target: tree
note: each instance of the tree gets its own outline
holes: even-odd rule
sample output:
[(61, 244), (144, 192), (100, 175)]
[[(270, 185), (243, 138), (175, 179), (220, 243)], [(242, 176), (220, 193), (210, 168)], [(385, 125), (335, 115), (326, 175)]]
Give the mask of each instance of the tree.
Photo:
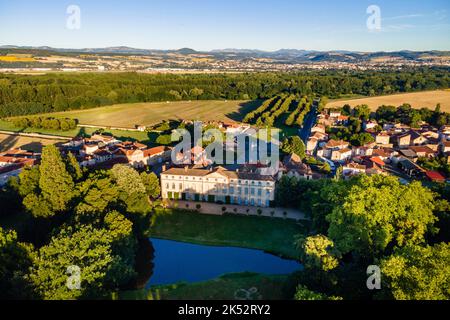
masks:
[(0, 226), (0, 289), (0, 299), (16, 299), (21, 298), (23, 299), (30, 298), (32, 293), (27, 285), (25, 277), (27, 273), (28, 269), (31, 265), (31, 255), (33, 249), (31, 245), (18, 242), (16, 231), (9, 231), (3, 230)]
[[(39, 175), (35, 168), (25, 172), (21, 177), (20, 185), (19, 189), (22, 196), (25, 196), (23, 202), (24, 206), (36, 217), (50, 217), (57, 213), (69, 210), (69, 202), (76, 196), (74, 181), (69, 173), (58, 149), (54, 145), (50, 145), (43, 148), (41, 163), (39, 167)], [(39, 177), (38, 187), (36, 184), (37, 177)]]
[(69, 202), (74, 196), (74, 183), (72, 178), (67, 170), (59, 150), (53, 145), (50, 145), (43, 148), (41, 163), (39, 167), (40, 176), (39, 183), (39, 187), (45, 200), (47, 200), (52, 207), (54, 211), (62, 211), (67, 210), (67, 206)]
[(371, 114), (371, 111), (368, 105), (359, 105), (354, 108), (354, 116), (362, 120), (366, 120), (365, 121), (369, 119)]
[(390, 256), (381, 261), (382, 280), (386, 287), (384, 291), (386, 295), (394, 298), (398, 300), (450, 300), (450, 244), (441, 243), (433, 246), (409, 246), (398, 249)]
[(133, 213), (138, 213), (144, 215), (150, 212), (151, 208), (150, 203), (148, 197), (146, 193), (146, 188), (140, 177), (138, 172), (132, 168), (126, 165), (119, 164), (114, 166), (111, 170), (112, 175), (114, 178), (120, 191), (121, 191), (119, 197), (127, 206), (127, 211)]
[(140, 175), (142, 181), (146, 189), (147, 194), (150, 198), (155, 199), (159, 198), (160, 194), (160, 185), (158, 177), (153, 172), (149, 173), (142, 172)]
[(100, 175), (90, 177), (80, 185), (79, 189), (80, 191), (80, 200), (76, 208), (76, 213), (82, 215), (88, 215), (103, 214), (109, 206), (117, 202), (119, 195), (119, 189), (113, 180), (109, 175), (98, 174)]
[(66, 163), (67, 169), (74, 181), (79, 181), (83, 176), (83, 174), (79, 164), (76, 158), (73, 154), (74, 153), (69, 152), (66, 159)]
[(65, 98), (63, 94), (57, 94), (55, 98), (54, 106), (54, 110), (57, 111), (65, 111), (68, 107), (67, 99)]
[[(100, 298), (106, 296), (111, 290), (115, 290), (129, 281), (135, 276), (132, 264), (126, 263), (122, 257), (114, 252), (112, 245), (114, 240), (107, 229), (96, 229), (90, 226), (81, 226), (77, 229), (70, 227), (61, 230), (59, 234), (53, 237), (48, 245), (41, 247), (35, 256), (28, 278), (36, 293), (41, 299), (61, 299)], [(79, 290), (70, 289), (68, 283), (76, 286), (77, 272), (79, 270)], [(76, 281), (70, 283), (71, 279)]]
[(303, 285), (299, 285), (296, 290), (296, 291), (294, 299), (303, 301), (306, 300), (343, 300), (341, 299), (343, 298), (334, 296), (328, 297), (327, 295), (310, 290), (305, 286)]
[(111, 170), (113, 177), (114, 177), (118, 187), (129, 195), (132, 195), (136, 193), (145, 193), (146, 191), (145, 187), (137, 171), (128, 165), (119, 164), (114, 166)]
[(403, 246), (422, 243), (427, 232), (433, 230), (432, 226), (436, 219), (433, 214), (434, 202), (434, 194), (418, 182), (413, 182), (407, 185), (401, 185), (397, 178), (389, 176), (375, 175), (370, 177), (363, 175), (353, 179), (350, 184), (340, 184), (344, 191), (340, 192), (341, 198), (333, 200), (335, 209), (327, 216), (327, 220), (330, 224), (328, 235), (334, 242), (337, 248), (343, 253), (355, 252), (362, 256), (374, 258), (378, 256), (388, 248), (396, 246)]
[(292, 154), (293, 153), (303, 158), (305, 157), (305, 146), (302, 140), (298, 136), (295, 136), (291, 137), (285, 138), (282, 144), (282, 151), (288, 154)]
[(333, 241), (325, 236), (321, 235), (317, 235), (304, 238), (302, 238), (297, 241), (297, 246), (301, 251), (301, 259), (307, 269), (318, 270), (326, 272), (334, 269), (338, 266), (339, 262), (339, 252), (335, 249)]

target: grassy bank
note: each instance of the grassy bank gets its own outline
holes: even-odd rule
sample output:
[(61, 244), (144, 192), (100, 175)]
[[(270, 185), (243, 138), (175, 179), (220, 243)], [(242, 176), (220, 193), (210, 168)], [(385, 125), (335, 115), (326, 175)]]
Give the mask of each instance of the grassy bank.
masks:
[(289, 275), (266, 275), (251, 273), (235, 273), (233, 274), (227, 274), (215, 279), (207, 281), (189, 284), (184, 283), (150, 287), (150, 290), (141, 290), (121, 292), (114, 298), (126, 300), (233, 300), (240, 299), (263, 300), (281, 300), (292, 299), (295, 282)]
[(177, 210), (167, 210), (167, 214), (161, 214), (157, 216), (154, 225), (149, 233), (149, 236), (160, 238), (201, 244), (223, 246), (232, 246), (259, 249), (285, 257), (294, 259), (298, 258), (298, 251), (295, 247), (294, 242), (296, 235), (307, 233), (306, 222), (298, 223), (294, 221), (275, 218), (249, 216), (227, 215), (221, 216), (205, 215)]

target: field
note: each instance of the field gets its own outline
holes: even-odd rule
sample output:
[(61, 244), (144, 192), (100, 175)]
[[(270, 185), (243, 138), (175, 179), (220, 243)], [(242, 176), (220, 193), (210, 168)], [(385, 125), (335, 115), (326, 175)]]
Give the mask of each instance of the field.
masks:
[(326, 106), (330, 108), (337, 107), (341, 107), (346, 104), (353, 106), (364, 104), (367, 104), (371, 109), (375, 110), (382, 105), (389, 105), (398, 106), (404, 103), (409, 103), (414, 108), (419, 108), (426, 107), (434, 110), (437, 103), (441, 103), (441, 111), (450, 112), (450, 90), (438, 90), (434, 91), (430, 91), (410, 93), (381, 96), (363, 98), (353, 99), (345, 99), (331, 100)]
[(14, 135), (0, 134), (0, 152), (15, 148), (23, 148), (24, 150), (28, 150), (37, 152), (41, 152), (42, 147), (51, 144), (56, 144), (65, 142), (61, 140), (35, 138), (37, 137), (30, 137), (20, 136)]
[(71, 111), (47, 114), (45, 115), (56, 117), (64, 117), (78, 119), (80, 124), (114, 127), (133, 128), (137, 125), (153, 125), (159, 123), (163, 120), (173, 120), (178, 119), (207, 121), (210, 120), (218, 120), (230, 122), (241, 121), (246, 113), (258, 106), (259, 102), (255, 101), (250, 102), (246, 101), (182, 101), (184, 102), (144, 103), (122, 104), (91, 109)]

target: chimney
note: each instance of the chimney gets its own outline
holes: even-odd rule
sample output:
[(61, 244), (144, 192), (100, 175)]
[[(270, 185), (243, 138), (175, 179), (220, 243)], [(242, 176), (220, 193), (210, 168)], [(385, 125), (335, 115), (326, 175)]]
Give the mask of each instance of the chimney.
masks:
[(189, 171), (188, 170), (188, 166), (185, 166), (184, 169), (185, 172)]
[(162, 167), (162, 172), (165, 172), (166, 170), (166, 164), (163, 164)]
[(237, 167), (236, 172), (237, 173), (239, 173), (239, 169)]

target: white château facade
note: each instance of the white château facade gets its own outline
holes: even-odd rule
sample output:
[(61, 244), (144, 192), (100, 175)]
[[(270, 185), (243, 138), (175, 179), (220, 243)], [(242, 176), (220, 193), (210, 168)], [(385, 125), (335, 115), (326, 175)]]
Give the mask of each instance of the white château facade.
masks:
[(268, 207), (274, 199), (275, 193), (275, 180), (270, 176), (265, 176), (255, 173), (250, 173), (235, 171), (230, 171), (220, 167), (213, 169), (190, 169), (186, 167), (184, 168), (172, 168), (161, 173), (161, 191), (163, 199), (174, 199), (198, 201), (219, 202), (226, 204), (235, 204)]

